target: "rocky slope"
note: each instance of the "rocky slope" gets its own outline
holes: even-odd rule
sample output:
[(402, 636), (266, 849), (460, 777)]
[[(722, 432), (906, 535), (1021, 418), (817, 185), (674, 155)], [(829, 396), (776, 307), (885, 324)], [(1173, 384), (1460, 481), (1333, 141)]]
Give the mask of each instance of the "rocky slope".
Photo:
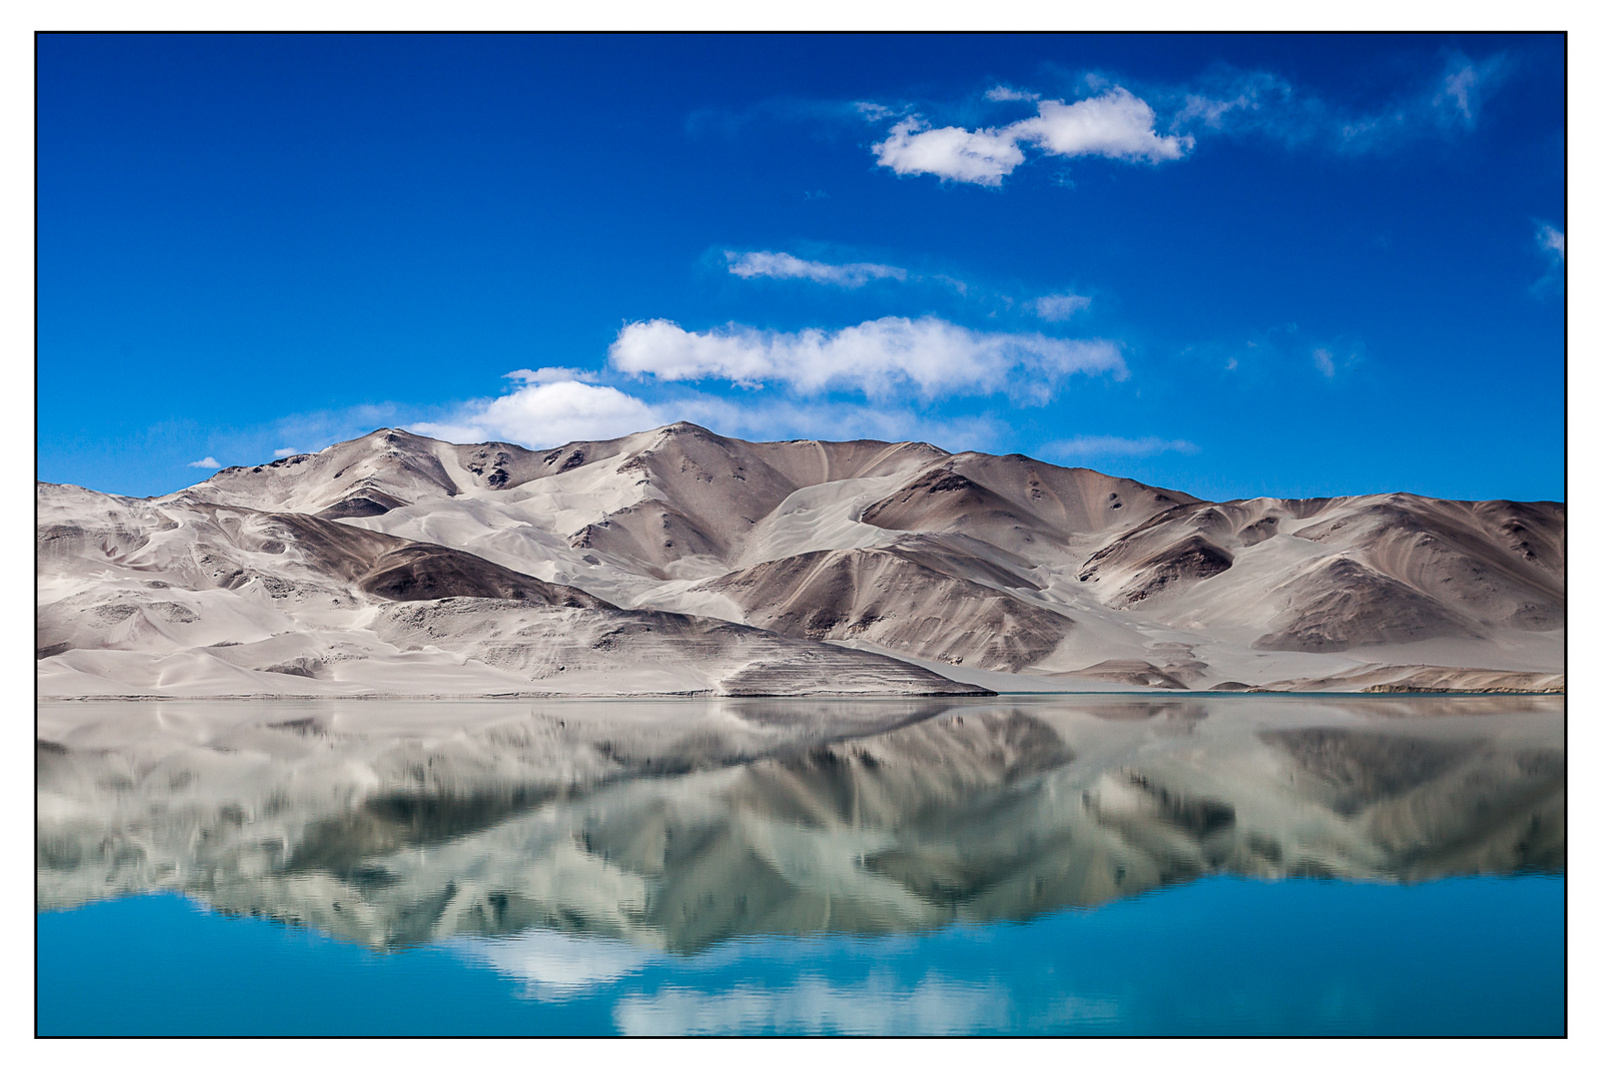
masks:
[(42, 696), (282, 696), (684, 693), (910, 693), (1083, 689), (1558, 689), (1564, 684), (1564, 505), (1446, 501), (1405, 494), (1215, 503), (1086, 470), (911, 444), (738, 441), (683, 423), (615, 440), (533, 451), (509, 444), (455, 445), (392, 430), (260, 466), (230, 468), (174, 495), (138, 500), (46, 483), (38, 486), (38, 676)]

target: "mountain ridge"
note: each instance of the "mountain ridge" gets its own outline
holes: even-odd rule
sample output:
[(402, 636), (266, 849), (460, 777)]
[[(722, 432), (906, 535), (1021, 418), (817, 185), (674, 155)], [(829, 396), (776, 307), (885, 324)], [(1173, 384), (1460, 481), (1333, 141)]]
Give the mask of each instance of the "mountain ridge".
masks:
[[(402, 695), (534, 693), (946, 693), (978, 690), (1105, 689), (1105, 679), (1153, 689), (1316, 688), (1379, 667), (1456, 671), (1459, 689), (1483, 690), (1481, 673), (1509, 673), (1541, 690), (1564, 686), (1564, 504), (1442, 500), (1407, 493), (1215, 502), (1087, 469), (912, 443), (737, 440), (684, 421), (630, 436), (533, 450), (503, 442), (457, 445), (389, 427), (314, 453), (225, 469), (173, 494), (140, 499), (39, 482), (39, 690), (45, 697), (251, 694)], [(389, 605), (434, 619), (433, 633), (417, 636)], [(243, 662), (222, 641), (253, 646)]]

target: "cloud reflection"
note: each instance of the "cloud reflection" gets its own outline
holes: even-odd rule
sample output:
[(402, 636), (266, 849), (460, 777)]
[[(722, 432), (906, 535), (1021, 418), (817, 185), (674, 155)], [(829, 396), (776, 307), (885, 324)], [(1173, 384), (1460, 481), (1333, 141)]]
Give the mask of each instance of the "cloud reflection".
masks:
[(879, 975), (857, 985), (842, 985), (814, 976), (804, 976), (789, 986), (775, 988), (744, 983), (715, 993), (670, 986), (648, 995), (628, 994), (617, 1003), (612, 1014), (620, 1032), (627, 1035), (743, 1035), (774, 1031), (801, 1034), (888, 1035), (942, 1034), (949, 1035), (1005, 1030), (1012, 1011), (1008, 993), (998, 986), (948, 980), (935, 974), (912, 987), (902, 987)]
[(562, 1000), (588, 993), (639, 971), (660, 959), (659, 952), (624, 942), (545, 929), (529, 929), (505, 938), (469, 938), (450, 943), (452, 949), (520, 983), (525, 996), (541, 1001)]

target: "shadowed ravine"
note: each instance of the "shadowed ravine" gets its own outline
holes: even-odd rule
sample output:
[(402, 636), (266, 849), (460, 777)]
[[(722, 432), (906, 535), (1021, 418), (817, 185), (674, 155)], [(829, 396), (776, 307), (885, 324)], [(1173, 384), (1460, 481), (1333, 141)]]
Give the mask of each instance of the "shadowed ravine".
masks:
[(1022, 920), (1060, 908), (1093, 906), (1215, 874), (1414, 882), (1459, 875), (1563, 871), (1565, 858), (1564, 700), (1103, 697), (970, 699), (919, 703), (745, 700), (512, 705), (155, 703), (45, 707), (40, 713), (38, 899), (45, 910), (149, 891), (180, 891), (222, 911), (262, 915), (382, 949), (468, 935), (496, 937), (544, 927), (689, 953), (744, 935), (911, 931), (961, 921)]

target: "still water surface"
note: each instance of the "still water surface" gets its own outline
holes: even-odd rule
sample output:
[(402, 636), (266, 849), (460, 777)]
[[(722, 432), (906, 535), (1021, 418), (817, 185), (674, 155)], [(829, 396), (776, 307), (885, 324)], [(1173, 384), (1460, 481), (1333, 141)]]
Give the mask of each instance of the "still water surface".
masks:
[(86, 705), (44, 707), (39, 719), (39, 1030), (41, 1034), (853, 1033), (858, 1034), (1561, 1034), (1564, 1030), (1564, 699), (1091, 696), (906, 702), (780, 701)]

